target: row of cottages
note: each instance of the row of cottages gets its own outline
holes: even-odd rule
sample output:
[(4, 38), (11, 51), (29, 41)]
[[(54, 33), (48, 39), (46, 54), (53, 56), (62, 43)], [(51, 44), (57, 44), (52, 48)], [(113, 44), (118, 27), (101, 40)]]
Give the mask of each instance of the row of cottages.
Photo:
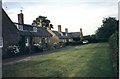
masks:
[[(65, 32), (62, 32), (61, 29), (61, 25), (58, 25), (58, 31), (56, 31), (50, 30), (52, 29), (48, 27), (47, 29), (43, 28), (44, 27), (30, 25), (26, 24), (24, 24), (24, 16), (22, 12), (22, 10), (20, 14), (18, 14), (18, 23), (15, 23), (11, 21), (11, 20), (3, 9), (2, 10), (2, 32), (3, 42), (3, 46), (2, 51), (3, 49), (3, 54), (1, 55), (6, 56), (7, 56), (7, 48), (11, 46), (15, 46), (14, 45), (23, 47), (23, 48), (28, 47), (31, 52), (32, 52), (32, 46), (37, 45), (44, 46), (43, 48), (51, 47), (47, 45), (49, 45), (49, 44), (53, 46), (55, 45), (53, 44), (56, 44), (68, 42), (73, 42), (74, 40), (74, 38), (80, 38), (82, 35), (83, 37), (82, 33), (82, 29), (80, 30), (81, 32), (74, 32), (68, 33), (68, 29), (66, 27)], [(43, 40), (44, 38), (44, 45), (42, 44)], [(22, 50), (22, 48), (20, 49)]]
[[(3, 55), (2, 53), (3, 57), (6, 56), (7, 56), (7, 49), (8, 47), (16, 45), (17, 46), (19, 45), (24, 48), (25, 47), (27, 46), (31, 50), (33, 44), (35, 45), (37, 43), (41, 43), (41, 39), (45, 39), (45, 43), (49, 43), (50, 42), (49, 38), (50, 40), (51, 35), (47, 30), (47, 29), (40, 27), (30, 25), (24, 24), (23, 14), (22, 13), (18, 14), (18, 23), (13, 23), (4, 10), (2, 8), (2, 29), (3, 45), (2, 49)], [(39, 41), (36, 41), (36, 38), (39, 38)]]
[(61, 25), (58, 25), (58, 31), (52, 31), (51, 28), (48, 28), (48, 32), (52, 34), (51, 41), (53, 44), (63, 43), (70, 42), (79, 41), (83, 39), (82, 37), (83, 37), (82, 29), (80, 27), (80, 32), (68, 32), (68, 28), (65, 28), (65, 32), (62, 32), (61, 29)]

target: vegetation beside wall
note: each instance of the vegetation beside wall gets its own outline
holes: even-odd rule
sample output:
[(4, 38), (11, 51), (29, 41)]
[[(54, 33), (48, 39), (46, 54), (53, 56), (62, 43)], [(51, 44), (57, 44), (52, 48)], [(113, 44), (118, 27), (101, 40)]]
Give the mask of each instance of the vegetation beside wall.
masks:
[(104, 24), (100, 25), (102, 26), (98, 28), (96, 32), (96, 36), (99, 41), (101, 42), (105, 42), (106, 41), (107, 43), (109, 39), (112, 34), (116, 32), (114, 31), (118, 31), (119, 23), (118, 19), (117, 21), (116, 18), (110, 17), (109, 18), (105, 18), (102, 22)]
[(110, 38), (109, 37), (109, 42), (110, 48), (112, 52), (112, 59), (114, 71), (118, 74), (119, 70), (119, 66), (118, 68), (119, 64), (119, 40), (118, 35), (119, 37), (118, 32), (114, 32), (116, 33), (112, 34)]

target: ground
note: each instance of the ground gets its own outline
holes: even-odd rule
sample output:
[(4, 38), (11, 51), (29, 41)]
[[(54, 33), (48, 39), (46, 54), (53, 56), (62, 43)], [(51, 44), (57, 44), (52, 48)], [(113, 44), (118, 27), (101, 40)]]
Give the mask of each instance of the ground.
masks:
[(112, 67), (111, 58), (111, 54), (109, 50), (109, 47), (107, 43), (98, 43), (94, 44), (89, 44), (77, 46), (72, 47), (65, 49), (67, 50), (62, 50), (54, 52), (50, 53), (52, 54), (47, 54), (31, 56), (24, 58), (24, 60), (22, 59), (20, 59), (24, 61), (21, 61), (10, 64), (4, 64), (3, 67), (3, 77), (115, 77), (115, 75)]

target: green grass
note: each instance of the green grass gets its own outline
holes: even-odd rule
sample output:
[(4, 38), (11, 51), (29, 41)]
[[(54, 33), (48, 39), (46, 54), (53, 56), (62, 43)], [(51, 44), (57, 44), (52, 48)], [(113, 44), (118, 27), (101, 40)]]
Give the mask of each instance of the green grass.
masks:
[(45, 55), (40, 56), (40, 55), (32, 57), (32, 60), (20, 62), (12, 65), (8, 65), (3, 67), (3, 77), (114, 77), (115, 75), (112, 68), (112, 64), (111, 62), (110, 55), (111, 55), (108, 48), (108, 44), (106, 43), (97, 43), (95, 44), (89, 44), (81, 46), (76, 46), (72, 48), (68, 49), (53, 53)]

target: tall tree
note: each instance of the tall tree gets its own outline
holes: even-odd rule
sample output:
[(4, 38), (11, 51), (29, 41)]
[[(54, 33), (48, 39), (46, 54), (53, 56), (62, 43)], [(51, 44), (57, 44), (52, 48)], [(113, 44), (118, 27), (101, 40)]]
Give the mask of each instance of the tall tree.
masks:
[[(46, 18), (48, 17), (42, 16), (38, 16), (34, 21), (33, 19), (32, 25), (38, 26), (46, 28), (50, 26), (50, 22), (52, 22)], [(53, 26), (52, 27), (53, 29)]]
[(103, 21), (103, 25), (102, 23), (101, 27), (98, 28), (96, 32), (96, 35), (98, 39), (101, 39), (108, 40), (109, 37), (116, 31), (118, 31), (118, 20), (114, 19), (116, 18), (108, 17), (110, 18), (105, 18)]
[(42, 16), (38, 16), (34, 21), (33, 19), (32, 25), (41, 26), (42, 28), (43, 24), (42, 26), (42, 21), (46, 19), (48, 17)]

